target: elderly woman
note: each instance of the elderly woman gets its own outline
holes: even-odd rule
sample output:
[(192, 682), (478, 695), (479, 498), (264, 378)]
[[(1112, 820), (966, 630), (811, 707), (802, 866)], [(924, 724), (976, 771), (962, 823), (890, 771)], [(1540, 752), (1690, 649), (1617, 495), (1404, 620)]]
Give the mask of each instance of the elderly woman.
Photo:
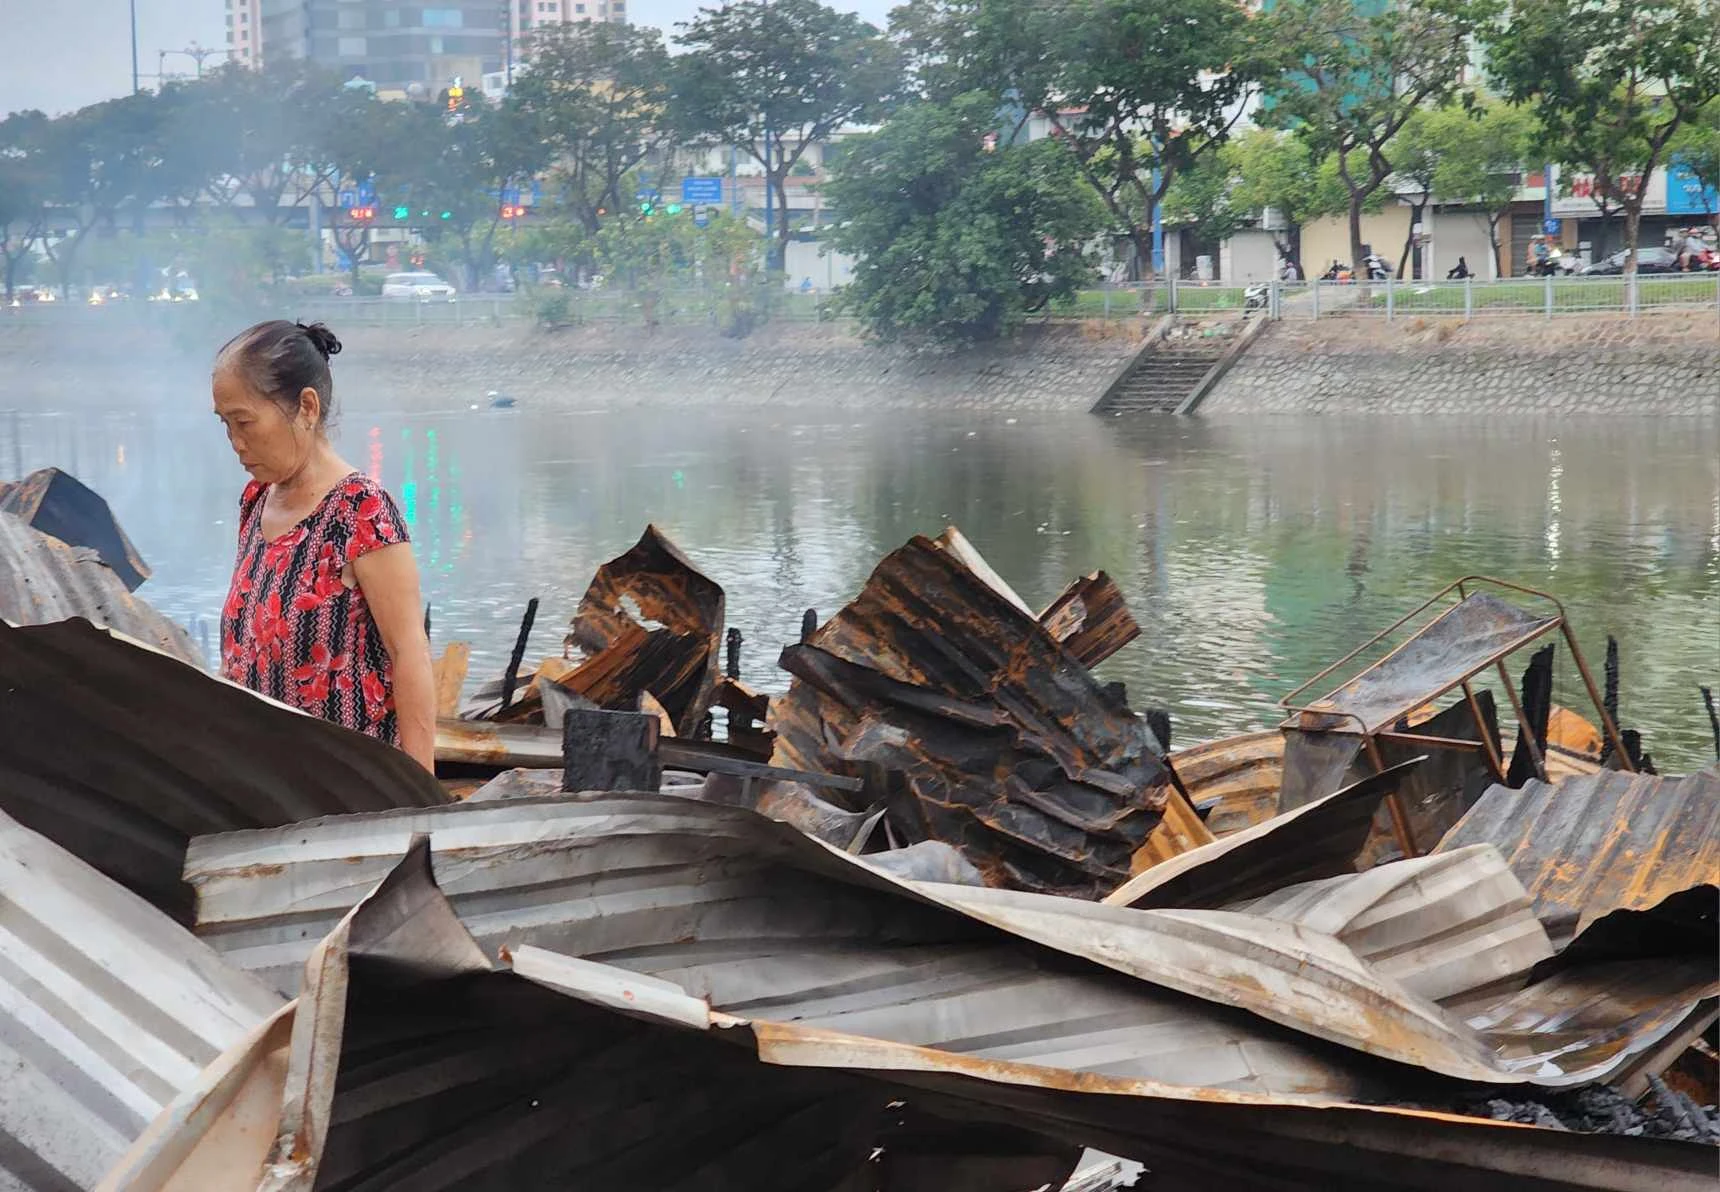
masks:
[(428, 643), (420, 619), (419, 580), (406, 529), (393, 500), (379, 485), (342, 460), (326, 436), (334, 399), (330, 362), (341, 344), (325, 326), (273, 320), (251, 327), (226, 344), (216, 356), (212, 378), (213, 407), (240, 462), (252, 477), (240, 500), (237, 563), (222, 617), (222, 674), (279, 701), (397, 746), (433, 770), (434, 694)]

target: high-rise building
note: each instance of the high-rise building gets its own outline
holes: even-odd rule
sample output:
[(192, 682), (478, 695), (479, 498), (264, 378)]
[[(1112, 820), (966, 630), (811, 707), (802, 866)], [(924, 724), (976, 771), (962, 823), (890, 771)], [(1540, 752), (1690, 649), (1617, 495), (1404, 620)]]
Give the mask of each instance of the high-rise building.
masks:
[(628, 21), (627, 0), (501, 0), (508, 27), (507, 42), (504, 48), (504, 69), (509, 71), (523, 60), (528, 50), (530, 36), (534, 31), (550, 26), (593, 21), (623, 23)]
[(255, 67), (262, 65), (262, 0), (224, 0), (225, 6), (226, 41), (229, 60)]
[[(422, 91), (434, 95), (459, 77), (474, 83), (486, 72), (501, 69), (507, 53), (513, 7), (521, 0), (429, 0), (429, 4), (384, 0), (226, 0), (229, 44), (237, 61), (259, 66), (265, 58), (293, 57), (307, 59), (337, 72), (345, 79), (365, 79), (381, 92)], [(558, 8), (569, 3), (614, 5), (625, 0), (553, 0)]]

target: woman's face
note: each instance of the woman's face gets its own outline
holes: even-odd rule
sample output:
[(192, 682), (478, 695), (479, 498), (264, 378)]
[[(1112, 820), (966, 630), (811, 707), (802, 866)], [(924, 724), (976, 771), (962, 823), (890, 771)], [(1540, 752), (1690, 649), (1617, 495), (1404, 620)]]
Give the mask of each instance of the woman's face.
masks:
[(221, 369), (212, 376), (213, 410), (222, 421), (231, 446), (245, 468), (255, 480), (267, 484), (281, 483), (298, 473), (309, 458), (317, 438), (314, 391), (307, 390), (313, 409), (306, 411), (303, 395), (300, 408), (291, 418), (275, 403), (252, 392), (232, 369)]

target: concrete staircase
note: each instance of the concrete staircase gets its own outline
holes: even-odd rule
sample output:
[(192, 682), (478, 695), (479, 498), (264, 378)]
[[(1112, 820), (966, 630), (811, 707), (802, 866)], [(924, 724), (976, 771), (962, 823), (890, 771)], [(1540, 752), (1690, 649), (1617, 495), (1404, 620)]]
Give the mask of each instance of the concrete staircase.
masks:
[(1160, 341), (1142, 355), (1133, 368), (1116, 383), (1093, 412), (1114, 415), (1141, 413), (1174, 413), (1221, 357), (1229, 344), (1225, 339), (1212, 342), (1195, 339), (1185, 343), (1173, 338)]

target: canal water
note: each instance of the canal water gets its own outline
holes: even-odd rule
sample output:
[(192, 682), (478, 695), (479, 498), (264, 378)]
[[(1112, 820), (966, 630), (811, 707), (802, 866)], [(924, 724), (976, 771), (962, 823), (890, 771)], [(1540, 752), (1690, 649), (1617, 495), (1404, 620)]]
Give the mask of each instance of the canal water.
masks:
[[(1563, 600), (1598, 677), (1608, 633), (1622, 642), (1622, 718), (1641, 729), (1664, 772), (1715, 761), (1699, 684), (1720, 687), (1720, 428), (1709, 422), (1482, 422), (1291, 419), (1220, 421), (947, 414), (676, 410), (578, 414), (495, 410), (391, 411), (353, 406), (338, 433), (343, 453), (397, 494), (416, 543), (438, 642), (470, 640), (474, 675), (499, 672), (527, 599), (543, 598), (531, 657), (554, 651), (592, 571), (656, 521), (727, 591), (729, 621), (744, 633), (743, 677), (770, 690), (785, 684), (774, 658), (810, 607), (827, 616), (855, 594), (878, 559), (910, 537), (957, 524), (1029, 603), (1047, 602), (1074, 575), (1103, 568), (1121, 583), (1144, 634), (1102, 669), (1128, 684), (1132, 704), (1168, 707), (1177, 744), (1276, 724), (1274, 701), (1453, 579), (1482, 572), (1548, 591)], [(156, 574), (140, 593), (201, 637), (212, 637), (232, 564), (237, 496), (245, 479), (211, 414), (196, 408), (0, 412), (0, 474), (58, 464), (104, 493)], [(1556, 669), (1557, 699), (1580, 703), (1574, 667), (1561, 646)]]

